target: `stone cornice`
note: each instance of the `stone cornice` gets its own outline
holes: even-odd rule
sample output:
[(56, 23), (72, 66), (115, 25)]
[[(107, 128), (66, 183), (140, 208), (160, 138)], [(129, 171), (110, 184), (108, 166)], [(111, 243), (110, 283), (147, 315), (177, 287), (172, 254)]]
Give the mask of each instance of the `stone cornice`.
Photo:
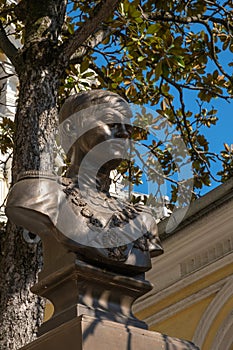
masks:
[[(179, 226), (175, 230), (171, 232), (166, 232), (166, 228), (169, 220), (169, 218), (162, 221), (158, 224), (160, 239), (164, 240), (181, 230), (188, 225), (198, 220), (202, 217), (208, 214), (212, 211), (224, 204), (228, 202), (229, 200), (233, 199), (233, 177), (226, 182), (211, 191), (202, 197), (193, 202), (190, 206), (183, 220)], [(178, 209), (177, 213), (180, 211)]]

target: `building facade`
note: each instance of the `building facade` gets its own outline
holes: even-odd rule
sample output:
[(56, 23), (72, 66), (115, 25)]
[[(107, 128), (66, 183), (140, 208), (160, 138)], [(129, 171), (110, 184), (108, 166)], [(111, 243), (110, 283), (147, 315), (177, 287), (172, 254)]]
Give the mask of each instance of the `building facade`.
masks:
[(154, 259), (152, 270), (148, 272), (147, 279), (154, 284), (154, 289), (136, 303), (134, 310), (138, 317), (145, 320), (148, 324), (150, 329), (171, 336), (192, 341), (203, 350), (233, 350), (233, 178), (210, 192), (192, 204), (183, 222), (173, 233), (167, 234), (166, 229), (167, 219), (159, 224), (160, 234), (166, 254)]

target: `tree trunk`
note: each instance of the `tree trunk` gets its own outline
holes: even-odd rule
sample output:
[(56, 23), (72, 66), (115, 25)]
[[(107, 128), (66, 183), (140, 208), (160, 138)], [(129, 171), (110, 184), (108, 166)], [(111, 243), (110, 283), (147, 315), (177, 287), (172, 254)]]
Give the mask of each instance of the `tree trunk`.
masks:
[(30, 170), (53, 171), (54, 161), (53, 157), (55, 141), (55, 133), (57, 122), (57, 105), (58, 75), (54, 68), (49, 70), (47, 68), (35, 67), (35, 69), (24, 72), (20, 80), (20, 95), (16, 118), (16, 127), (15, 144), (13, 164), (13, 173), (14, 179), (20, 172)]
[[(59, 67), (58, 53), (55, 48), (63, 21), (66, 1), (61, 0), (35, 1), (21, 0), (18, 12), (18, 17), (28, 15), (25, 21), (27, 25), (27, 30), (25, 34), (25, 43), (18, 59), (18, 64), (16, 68), (20, 81), (18, 103), (15, 121), (16, 121), (15, 146), (14, 150), (12, 174), (14, 183), (21, 171), (34, 170), (52, 172), (54, 164), (55, 131), (57, 123), (57, 95), (60, 77), (66, 67)], [(42, 254), (41, 243), (35, 244), (28, 244), (23, 238), (21, 229), (9, 223), (1, 243), (2, 252), (0, 258), (0, 288), (1, 292), (0, 311), (0, 350), (18, 349), (36, 338), (37, 330), (43, 318), (43, 309), (44, 301), (30, 292), (30, 288), (37, 280), (38, 273), (42, 266)], [(30, 19), (28, 10), (23, 7), (30, 6)], [(46, 26), (51, 27), (46, 33)], [(36, 6), (35, 12), (32, 7)]]
[[(12, 225), (8, 225), (2, 248), (0, 275), (1, 286), (0, 321), (1, 328), (0, 347), (1, 350), (12, 349), (16, 349), (33, 340), (36, 336), (37, 329), (43, 318), (43, 301), (39, 298), (30, 292), (30, 287), (36, 282), (38, 271), (42, 268), (41, 244), (29, 244), (25, 242), (22, 236), (22, 230)], [(50, 66), (50, 71), (46, 68), (29, 66), (28, 70), (24, 69), (20, 77), (20, 92), (18, 106), (16, 116), (16, 125), (15, 146), (13, 164), (13, 177), (15, 182), (19, 172), (28, 170), (53, 171), (53, 163), (54, 165), (53, 153), (55, 141), (55, 131), (57, 120), (57, 94), (59, 78), (55, 63)], [(51, 68), (55, 65), (55, 69)]]
[(8, 224), (7, 230), (4, 235), (4, 242), (2, 246), (2, 250), (0, 276), (1, 302), (0, 317), (0, 349), (5, 350), (18, 349), (35, 338), (38, 327), (42, 323), (43, 315), (44, 301), (31, 293), (30, 288), (36, 281), (36, 274), (42, 266), (41, 244), (31, 245), (25, 242), (22, 236), (22, 231), (13, 225)]

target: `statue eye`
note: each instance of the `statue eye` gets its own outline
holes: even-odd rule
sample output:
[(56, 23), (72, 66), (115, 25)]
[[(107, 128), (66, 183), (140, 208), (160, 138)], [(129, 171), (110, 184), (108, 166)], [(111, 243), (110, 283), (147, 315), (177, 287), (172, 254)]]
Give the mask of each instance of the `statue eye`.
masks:
[(108, 126), (112, 129), (116, 128), (118, 124), (114, 123), (108, 123)]

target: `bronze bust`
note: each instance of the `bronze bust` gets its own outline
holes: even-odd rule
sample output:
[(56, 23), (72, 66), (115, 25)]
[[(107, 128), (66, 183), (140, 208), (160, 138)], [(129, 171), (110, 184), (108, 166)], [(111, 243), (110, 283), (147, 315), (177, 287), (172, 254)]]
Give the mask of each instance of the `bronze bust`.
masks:
[(54, 235), (59, 242), (69, 250), (76, 253), (78, 258), (99, 267), (103, 267), (111, 271), (129, 275), (137, 275), (151, 268), (151, 257), (159, 255), (163, 253), (157, 232), (157, 226), (149, 208), (124, 202), (110, 196), (109, 191), (110, 182), (109, 175), (111, 170), (116, 168), (120, 163), (130, 138), (131, 130), (130, 125), (131, 111), (127, 102), (115, 93), (102, 90), (94, 90), (74, 95), (67, 99), (60, 111), (60, 131), (62, 144), (70, 160), (70, 165), (67, 171), (66, 177), (60, 177), (55, 175), (37, 171), (30, 171), (20, 174), (17, 182), (11, 190), (7, 201), (6, 214), (15, 223), (40, 236), (47, 235)]

